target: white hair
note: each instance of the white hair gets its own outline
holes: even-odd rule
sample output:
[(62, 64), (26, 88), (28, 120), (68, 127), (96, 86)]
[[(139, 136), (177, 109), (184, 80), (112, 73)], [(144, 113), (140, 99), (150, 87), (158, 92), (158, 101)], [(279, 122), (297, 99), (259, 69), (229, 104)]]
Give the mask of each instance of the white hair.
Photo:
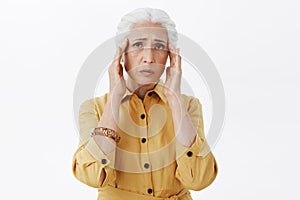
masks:
[(126, 37), (129, 33), (130, 30), (133, 25), (143, 22), (148, 22), (159, 23), (166, 29), (168, 33), (168, 37), (171, 43), (174, 47), (176, 47), (178, 36), (175, 23), (174, 23), (166, 12), (160, 9), (150, 8), (139, 8), (123, 16), (117, 28), (117, 35), (115, 39), (116, 41), (117, 46), (120, 46)]

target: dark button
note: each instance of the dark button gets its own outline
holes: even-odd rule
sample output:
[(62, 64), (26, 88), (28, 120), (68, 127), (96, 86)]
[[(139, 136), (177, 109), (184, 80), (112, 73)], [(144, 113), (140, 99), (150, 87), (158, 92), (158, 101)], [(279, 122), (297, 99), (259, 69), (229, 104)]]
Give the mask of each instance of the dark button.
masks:
[(154, 191), (150, 188), (148, 190), (149, 195), (150, 194)]
[(188, 151), (187, 154), (188, 157), (192, 157), (193, 153), (190, 151)]
[(142, 143), (145, 143), (146, 142), (146, 138), (142, 138), (141, 142), (142, 140)]
[(145, 118), (145, 114), (141, 114), (141, 119), (144, 119)]
[(102, 164), (106, 164), (107, 162), (107, 160), (106, 159), (102, 159), (101, 162)]
[(148, 96), (152, 96), (152, 94), (154, 93), (150, 92), (149, 91)]
[(144, 166), (144, 168), (148, 169), (150, 166), (148, 163), (145, 163)]

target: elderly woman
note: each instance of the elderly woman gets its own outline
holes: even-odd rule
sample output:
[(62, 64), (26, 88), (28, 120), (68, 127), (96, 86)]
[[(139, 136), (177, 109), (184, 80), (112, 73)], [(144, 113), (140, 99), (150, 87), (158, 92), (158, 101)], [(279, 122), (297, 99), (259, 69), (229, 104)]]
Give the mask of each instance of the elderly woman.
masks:
[[(118, 27), (117, 43), (118, 47), (115, 57), (108, 70), (110, 85), (109, 92), (103, 96), (87, 100), (80, 107), (79, 121), (81, 138), (79, 147), (73, 157), (73, 172), (76, 178), (87, 185), (98, 189), (98, 200), (145, 200), (176, 199), (185, 200), (192, 199), (188, 190), (200, 190), (211, 184), (217, 175), (217, 165), (212, 152), (201, 156), (200, 151), (204, 148), (209, 148), (205, 140), (203, 129), (202, 107), (198, 99), (180, 93), (182, 71), (179, 48), (176, 48), (177, 33), (173, 22), (165, 12), (159, 9), (143, 8), (132, 11), (123, 17)], [(160, 80), (169, 57), (170, 66), (166, 68), (166, 81)], [(123, 74), (123, 67), (128, 75), (126, 81)]]

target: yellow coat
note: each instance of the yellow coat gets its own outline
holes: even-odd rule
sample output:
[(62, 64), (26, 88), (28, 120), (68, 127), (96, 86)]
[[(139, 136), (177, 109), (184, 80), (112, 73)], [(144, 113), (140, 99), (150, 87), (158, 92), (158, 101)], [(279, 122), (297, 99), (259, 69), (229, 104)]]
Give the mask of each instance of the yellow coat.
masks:
[[(79, 115), (80, 137), (81, 142), (73, 158), (73, 172), (76, 178), (82, 182), (90, 186), (98, 189), (98, 200), (144, 200), (174, 199), (187, 200), (192, 199), (188, 190), (200, 190), (208, 186), (214, 181), (218, 170), (215, 158), (210, 151), (205, 157), (198, 156), (202, 148), (209, 148), (205, 140), (203, 128), (202, 106), (198, 99), (190, 96), (182, 95), (188, 112), (197, 131), (197, 136), (194, 143), (191, 147), (187, 148), (179, 144), (175, 137), (171, 110), (162, 91), (162, 86), (158, 84), (153, 90), (147, 92), (143, 101), (135, 95), (129, 92), (125, 94), (120, 107), (119, 116), (119, 124), (118, 133), (121, 139), (117, 146), (116, 150), (106, 156), (89, 135), (90, 130), (97, 126), (106, 103), (108, 94), (103, 96), (88, 100), (82, 103)], [(100, 182), (100, 174), (103, 168), (106, 173), (106, 177), (101, 186)]]

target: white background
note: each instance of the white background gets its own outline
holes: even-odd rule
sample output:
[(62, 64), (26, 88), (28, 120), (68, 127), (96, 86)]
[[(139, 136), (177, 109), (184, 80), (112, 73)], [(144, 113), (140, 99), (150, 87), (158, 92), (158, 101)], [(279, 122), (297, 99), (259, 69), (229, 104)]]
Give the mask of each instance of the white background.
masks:
[(78, 140), (73, 121), (72, 98), (75, 80), (82, 64), (90, 53), (105, 40), (113, 36), (121, 16), (135, 8), (147, 6), (161, 8), (167, 11), (177, 24), (177, 30), (195, 41), (202, 46), (214, 62), (222, 78), (225, 89), (227, 104), (226, 123), (220, 140), (213, 150), (219, 165), (219, 173), (214, 183), (203, 191), (191, 193), (195, 199), (211, 200), (216, 199), (244, 200), (261, 199), (299, 199), (300, 162), (298, 158), (300, 133), (299, 123), (300, 81), (299, 71), (300, 63), (299, 58), (300, 44), (299, 1), (294, 0), (278, 1), (247, 0), (167, 1), (157, 0), (145, 1), (72, 1), (62, 0), (42, 1), (2, 0), (0, 4), (0, 116), (1, 124), (0, 153), (1, 159), (0, 170), (0, 200), (15, 199), (96, 199), (97, 191), (81, 183), (74, 178), (71, 171), (72, 156), (77, 146)]

